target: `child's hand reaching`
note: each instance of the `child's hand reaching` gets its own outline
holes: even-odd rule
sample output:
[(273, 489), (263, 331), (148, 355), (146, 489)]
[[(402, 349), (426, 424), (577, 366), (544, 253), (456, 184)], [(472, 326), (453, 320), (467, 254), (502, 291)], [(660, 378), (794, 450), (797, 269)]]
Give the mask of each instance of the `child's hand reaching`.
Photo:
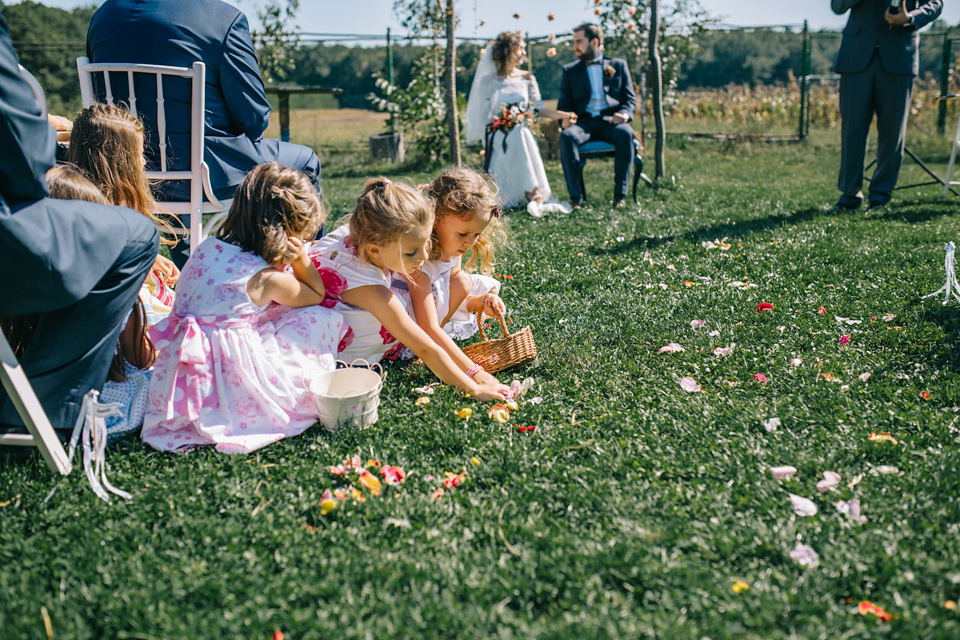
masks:
[(474, 395), (479, 401), (506, 401), (510, 393), (510, 388), (493, 379), (491, 382), (480, 383)]
[(165, 285), (172, 287), (177, 283), (180, 275), (180, 271), (172, 261), (165, 257), (158, 254), (155, 259), (153, 269), (161, 279)]

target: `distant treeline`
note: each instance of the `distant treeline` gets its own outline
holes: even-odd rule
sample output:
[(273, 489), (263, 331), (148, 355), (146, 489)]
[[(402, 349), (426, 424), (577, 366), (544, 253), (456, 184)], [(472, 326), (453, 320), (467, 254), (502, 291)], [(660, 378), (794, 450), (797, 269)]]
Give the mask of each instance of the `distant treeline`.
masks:
[[(676, 89), (724, 87), (730, 85), (751, 85), (786, 84), (801, 74), (802, 36), (800, 32), (774, 29), (708, 31), (697, 40), (699, 51), (674, 72)], [(63, 10), (27, 0), (13, 5), (3, 5), (3, 13), (22, 64), (36, 75), (46, 92), (51, 111), (72, 114), (80, 105), (75, 58), (84, 54), (86, 30), (95, 8)], [(294, 56), (295, 67), (283, 82), (288, 83), (342, 88), (340, 107), (371, 108), (366, 96), (376, 91), (374, 73), (387, 75), (386, 48), (317, 44), (303, 44)], [(542, 42), (530, 45), (534, 68), (544, 99), (557, 98), (562, 65), (575, 59), (567, 44), (557, 46), (558, 54), (552, 58), (545, 55), (550, 44)], [(432, 45), (406, 45), (402, 40), (393, 46), (395, 83), (403, 87), (410, 82), (413, 62), (435, 49)], [(811, 39), (813, 73), (827, 74), (839, 45), (839, 32), (819, 32)], [(458, 47), (458, 89), (467, 94), (479, 55), (480, 45), (464, 43)], [(940, 74), (943, 37), (931, 36), (921, 38), (921, 73)], [(634, 73), (645, 72), (645, 60), (630, 60)], [(443, 65), (442, 51), (436, 51), (436, 64)], [(941, 24), (933, 27), (941, 30), (948, 25)]]

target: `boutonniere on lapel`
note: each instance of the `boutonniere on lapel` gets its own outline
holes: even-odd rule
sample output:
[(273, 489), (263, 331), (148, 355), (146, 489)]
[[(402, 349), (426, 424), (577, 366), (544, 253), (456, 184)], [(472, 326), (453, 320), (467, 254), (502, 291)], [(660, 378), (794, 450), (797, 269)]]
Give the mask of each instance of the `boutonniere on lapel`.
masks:
[(616, 72), (613, 66), (608, 62), (603, 66), (603, 72), (606, 77), (613, 77)]

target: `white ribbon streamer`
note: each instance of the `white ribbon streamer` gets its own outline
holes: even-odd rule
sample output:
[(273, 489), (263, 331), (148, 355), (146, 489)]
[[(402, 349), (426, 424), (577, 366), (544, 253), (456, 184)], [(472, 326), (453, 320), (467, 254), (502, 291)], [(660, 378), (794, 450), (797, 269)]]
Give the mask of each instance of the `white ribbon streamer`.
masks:
[(85, 473), (95, 494), (109, 504), (111, 499), (107, 491), (126, 499), (133, 498), (130, 494), (113, 486), (106, 477), (106, 465), (105, 460), (107, 441), (107, 432), (105, 419), (112, 416), (122, 417), (122, 403), (99, 403), (99, 391), (91, 390), (84, 397), (80, 412), (69, 443), (68, 459), (72, 461), (78, 443), (82, 441)]
[(950, 299), (951, 292), (960, 303), (960, 284), (957, 279), (955, 272), (955, 246), (954, 242), (948, 242), (945, 246), (946, 253), (945, 260), (946, 282), (944, 286), (935, 292), (922, 297), (926, 298), (938, 295), (943, 292), (944, 296), (943, 305), (947, 305)]

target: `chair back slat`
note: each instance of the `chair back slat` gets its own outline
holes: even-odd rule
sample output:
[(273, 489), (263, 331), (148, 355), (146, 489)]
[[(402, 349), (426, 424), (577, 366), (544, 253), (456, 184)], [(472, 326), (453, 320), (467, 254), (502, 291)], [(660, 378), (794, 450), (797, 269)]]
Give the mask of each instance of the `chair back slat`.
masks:
[(127, 71), (128, 93), (128, 101), (130, 113), (135, 117), (139, 118), (136, 105), (137, 101), (134, 84), (134, 73), (131, 69)]
[[(162, 173), (167, 171), (166, 134), (165, 100), (163, 90), (163, 73), (156, 73), (157, 93), (157, 119), (158, 141), (161, 169)], [(191, 170), (195, 167), (191, 163)]]

